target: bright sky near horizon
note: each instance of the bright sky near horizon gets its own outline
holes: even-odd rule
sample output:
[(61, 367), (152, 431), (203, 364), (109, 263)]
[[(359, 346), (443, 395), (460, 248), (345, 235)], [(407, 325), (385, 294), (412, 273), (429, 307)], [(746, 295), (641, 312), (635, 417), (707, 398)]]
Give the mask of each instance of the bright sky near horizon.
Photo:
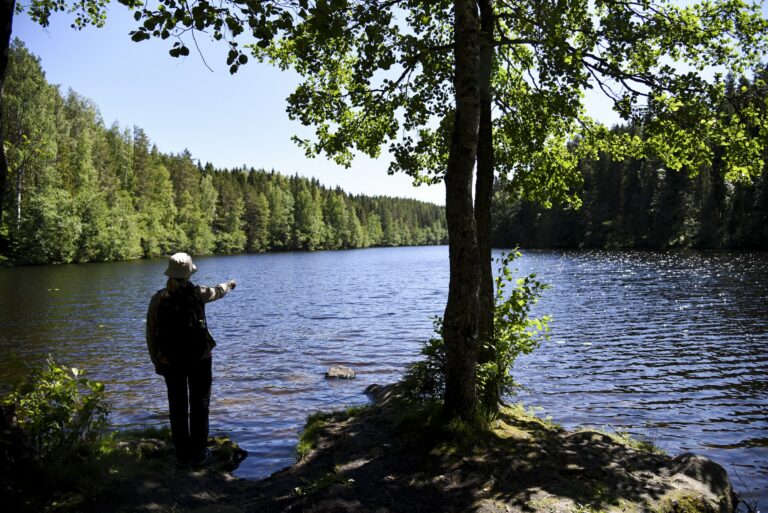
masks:
[[(174, 59), (168, 55), (170, 42), (153, 39), (135, 44), (127, 34), (137, 26), (130, 12), (122, 5), (112, 5), (104, 28), (89, 27), (81, 31), (70, 28), (71, 16), (60, 14), (52, 16), (50, 26), (45, 30), (24, 15), (14, 17), (13, 36), (21, 39), (33, 53), (39, 56), (49, 82), (60, 85), (64, 93), (70, 88), (93, 101), (99, 108), (106, 125), (116, 122), (122, 127), (140, 126), (163, 153), (177, 153), (187, 148), (194, 158), (221, 167), (247, 166), (316, 178), (329, 187), (341, 186), (348, 193), (409, 197), (444, 205), (444, 187), (440, 185), (414, 187), (410, 178), (403, 174), (387, 175), (388, 155), (385, 148), (380, 159), (356, 158), (351, 168), (345, 169), (322, 157), (309, 160), (291, 139), (291, 135), (310, 136), (312, 131), (287, 118), (285, 99), (299, 82), (296, 75), (253, 60), (231, 76), (225, 63), (227, 46), (197, 37), (203, 56), (214, 72), (208, 70), (194, 47), (187, 58)], [(610, 125), (618, 120), (605, 99), (594, 92), (587, 96), (587, 106), (593, 116)], [(768, 17), (768, 4), (763, 3), (763, 11)]]

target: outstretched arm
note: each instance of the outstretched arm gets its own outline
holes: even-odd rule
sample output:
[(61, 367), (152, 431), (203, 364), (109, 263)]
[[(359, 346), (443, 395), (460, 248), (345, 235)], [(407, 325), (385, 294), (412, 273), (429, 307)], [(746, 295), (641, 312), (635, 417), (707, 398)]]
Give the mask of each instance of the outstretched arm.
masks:
[(230, 290), (236, 287), (236, 280), (230, 280), (213, 287), (201, 286), (197, 286), (197, 293), (204, 303), (215, 301), (223, 297)]

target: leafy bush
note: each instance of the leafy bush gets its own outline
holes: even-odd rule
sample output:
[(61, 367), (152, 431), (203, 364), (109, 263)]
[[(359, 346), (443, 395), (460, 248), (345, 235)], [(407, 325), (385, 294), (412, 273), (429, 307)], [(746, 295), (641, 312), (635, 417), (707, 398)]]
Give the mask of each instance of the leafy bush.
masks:
[[(505, 254), (498, 260), (499, 266), (495, 280), (496, 290), (494, 305), (494, 323), (493, 338), (483, 341), (482, 353), (493, 355), (489, 360), (478, 365), (477, 382), (479, 396), (487, 398), (485, 406), (495, 411), (500, 396), (510, 394), (517, 385), (511, 373), (512, 366), (519, 355), (529, 354), (548, 338), (550, 316), (529, 318), (530, 309), (549, 286), (537, 280), (535, 273), (515, 280), (510, 264), (522, 254), (516, 251), (512, 253)], [(509, 295), (505, 297), (507, 285), (512, 285)]]
[(441, 400), (445, 389), (445, 377), (446, 359), (444, 343), (442, 336), (442, 317), (434, 317), (433, 322), (433, 328), (436, 336), (428, 340), (422, 348), (421, 352), (426, 358), (410, 364), (401, 382), (400, 391), (400, 397), (408, 403), (423, 404)]
[[(500, 396), (510, 394), (516, 385), (511, 373), (511, 369), (517, 357), (522, 354), (529, 354), (544, 340), (548, 338), (548, 327), (549, 317), (529, 318), (530, 309), (548, 286), (537, 280), (535, 273), (515, 280), (510, 264), (522, 254), (516, 251), (502, 256), (498, 261), (499, 265), (498, 273), (495, 279), (496, 289), (494, 305), (494, 330), (491, 339), (483, 341), (480, 353), (492, 356), (486, 361), (478, 364), (476, 372), (478, 397), (482, 411), (496, 411)], [(442, 335), (442, 319), (438, 317), (434, 322), (436, 336), (426, 342), (421, 352), (426, 358), (409, 365), (402, 382), (402, 398), (408, 402), (419, 404), (441, 400), (444, 392), (446, 360), (444, 342)]]
[(3, 406), (14, 408), (18, 426), (39, 459), (45, 462), (64, 461), (96, 450), (102, 433), (107, 424), (109, 409), (103, 384), (85, 378), (81, 370), (60, 365), (49, 357), (44, 368), (34, 370), (26, 381), (2, 399)]

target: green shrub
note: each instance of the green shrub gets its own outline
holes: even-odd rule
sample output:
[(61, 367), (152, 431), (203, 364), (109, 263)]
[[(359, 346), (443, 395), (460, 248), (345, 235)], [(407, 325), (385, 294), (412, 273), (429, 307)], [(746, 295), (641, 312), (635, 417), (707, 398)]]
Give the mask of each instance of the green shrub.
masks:
[(436, 317), (433, 321), (433, 326), (436, 336), (428, 340), (421, 349), (421, 354), (427, 357), (409, 365), (402, 380), (400, 396), (405, 402), (413, 404), (424, 404), (441, 400), (445, 389), (445, 378), (446, 358), (444, 344), (442, 337), (442, 318)]
[[(492, 339), (483, 341), (480, 353), (492, 356), (476, 366), (477, 390), (481, 412), (495, 412), (500, 397), (511, 393), (516, 385), (511, 374), (511, 369), (517, 357), (522, 354), (529, 354), (544, 340), (548, 338), (548, 327), (549, 317), (529, 318), (530, 309), (548, 286), (537, 280), (535, 273), (515, 280), (510, 264), (522, 254), (515, 252), (503, 255), (498, 261), (499, 267), (495, 280), (496, 288), (494, 307), (494, 329)], [(401, 396), (406, 402), (420, 404), (441, 400), (445, 389), (445, 376), (446, 360), (441, 318), (435, 318), (434, 325), (436, 336), (425, 343), (421, 352), (426, 358), (409, 365), (402, 382)]]
[(503, 254), (499, 261), (498, 273), (495, 279), (496, 289), (494, 305), (494, 327), (492, 339), (483, 341), (481, 353), (492, 355), (487, 361), (478, 365), (477, 374), (478, 395), (483, 399), (483, 406), (492, 411), (496, 410), (500, 396), (511, 394), (517, 385), (511, 373), (512, 367), (518, 356), (529, 354), (548, 338), (550, 316), (529, 318), (530, 310), (536, 303), (541, 295), (549, 286), (537, 280), (535, 274), (515, 279), (509, 264), (522, 255), (516, 251), (508, 254)]
[(85, 378), (81, 370), (60, 365), (49, 357), (44, 368), (34, 370), (26, 381), (2, 399), (2, 405), (14, 407), (18, 426), (33, 449), (36, 456), (43, 462), (60, 462), (96, 451), (103, 431), (107, 424), (109, 409), (103, 384)]

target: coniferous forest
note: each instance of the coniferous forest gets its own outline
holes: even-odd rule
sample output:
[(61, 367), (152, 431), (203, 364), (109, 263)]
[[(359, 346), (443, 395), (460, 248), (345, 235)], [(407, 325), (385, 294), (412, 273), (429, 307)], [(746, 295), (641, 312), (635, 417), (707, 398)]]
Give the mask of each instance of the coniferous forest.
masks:
[[(154, 257), (178, 250), (199, 254), (331, 249), (446, 243), (444, 207), (401, 198), (355, 196), (322, 186), (317, 180), (254, 169), (217, 169), (211, 164), (202, 165), (186, 151), (179, 154), (161, 154), (141, 128), (106, 127), (95, 104), (72, 91), (63, 96), (58, 87), (48, 83), (38, 59), (18, 39), (12, 45), (4, 96), (7, 108), (2, 119), (10, 168), (0, 229), (0, 259), (20, 263), (82, 262)], [(751, 181), (729, 182), (717, 157), (728, 149), (716, 148), (713, 164), (692, 174), (668, 169), (652, 158), (613, 162), (608, 155), (580, 162), (582, 206), (556, 205), (549, 209), (520, 197), (503, 182), (496, 184), (493, 205), (493, 244), (498, 247), (674, 248), (678, 247), (768, 249), (768, 176), (766, 172)], [(731, 101), (724, 108), (737, 111), (748, 102), (768, 102), (768, 88), (756, 86), (757, 79), (727, 77), (726, 87)], [(630, 123), (612, 130), (642, 136), (642, 127)], [(768, 142), (764, 151), (768, 162)]]
[[(506, 247), (561, 248), (629, 248), (768, 249), (768, 170), (752, 180), (734, 181), (726, 179), (721, 159), (728, 148), (718, 147), (711, 166), (700, 169), (695, 173), (667, 169), (658, 161), (651, 159), (637, 159), (614, 163), (606, 154), (596, 161), (580, 161), (582, 187), (579, 193), (583, 204), (577, 209), (567, 205), (556, 205), (548, 209), (519, 197), (504, 184), (497, 184), (493, 205), (493, 241), (496, 246)], [(728, 76), (725, 85), (729, 101), (722, 108), (737, 113), (748, 105), (757, 105), (764, 113), (768, 106), (768, 67), (753, 80)], [(614, 126), (614, 132), (628, 132), (642, 137), (642, 130), (638, 125)], [(768, 162), (768, 141), (762, 141), (764, 162)]]
[(352, 195), (322, 186), (317, 180), (254, 169), (217, 169), (211, 164), (202, 165), (187, 152), (168, 154), (160, 153), (141, 128), (124, 129), (116, 125), (106, 127), (95, 104), (72, 91), (63, 96), (57, 87), (47, 82), (39, 60), (17, 39), (12, 45), (5, 87), (3, 127), (10, 169), (0, 230), (0, 259), (20, 263), (56, 263), (119, 260), (158, 256), (179, 250), (195, 254), (225, 254), (279, 250), (314, 250), (445, 243), (446, 235), (444, 207), (409, 199)]

